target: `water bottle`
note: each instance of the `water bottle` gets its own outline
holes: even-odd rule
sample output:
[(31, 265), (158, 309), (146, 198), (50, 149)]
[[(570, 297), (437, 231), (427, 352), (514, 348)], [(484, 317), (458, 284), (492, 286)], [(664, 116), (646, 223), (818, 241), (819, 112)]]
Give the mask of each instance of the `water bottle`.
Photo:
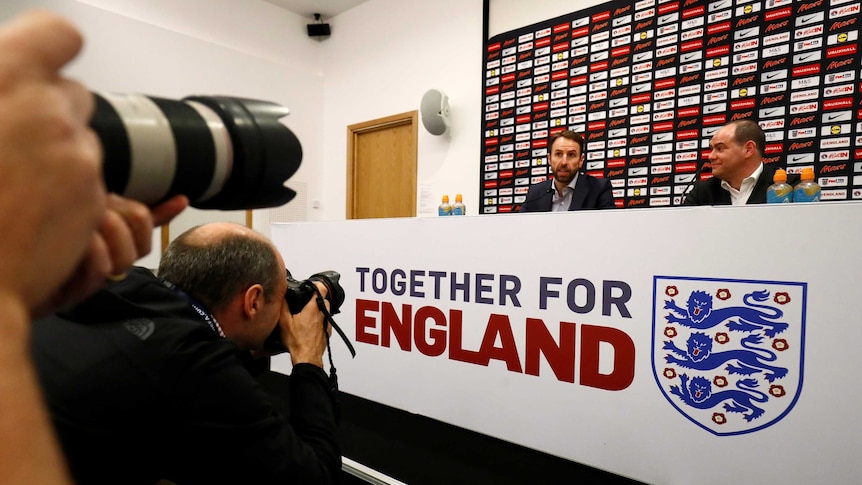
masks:
[(773, 181), (774, 183), (767, 188), (766, 197), (767, 203), (789, 203), (793, 201), (793, 187), (787, 183), (787, 174), (785, 170), (781, 169), (777, 169), (773, 177)]
[(813, 168), (803, 168), (801, 175), (801, 180), (794, 188), (794, 193), (793, 198), (794, 202), (816, 202), (820, 201), (821, 191), (820, 185), (814, 181), (814, 173)]
[(449, 202), (449, 198), (447, 194), (442, 196), (442, 201), (438, 208), (438, 216), (448, 216), (452, 215), (452, 207)]
[(452, 207), (452, 215), (466, 215), (466, 208), (463, 203), (462, 194), (456, 194), (455, 203)]

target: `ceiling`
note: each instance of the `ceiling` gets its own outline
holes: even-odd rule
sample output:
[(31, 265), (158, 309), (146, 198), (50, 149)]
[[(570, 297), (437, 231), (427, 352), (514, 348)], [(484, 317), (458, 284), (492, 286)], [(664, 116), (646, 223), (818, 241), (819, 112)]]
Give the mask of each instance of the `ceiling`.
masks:
[(321, 20), (325, 21), (358, 5), (364, 3), (369, 0), (264, 0), (267, 2), (285, 9), (291, 12), (307, 18), (313, 21), (315, 13), (321, 13)]

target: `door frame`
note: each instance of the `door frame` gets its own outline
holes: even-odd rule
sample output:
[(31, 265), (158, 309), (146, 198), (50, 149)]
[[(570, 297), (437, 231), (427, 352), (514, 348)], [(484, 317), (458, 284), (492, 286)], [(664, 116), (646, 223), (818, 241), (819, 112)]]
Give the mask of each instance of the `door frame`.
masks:
[[(355, 198), (354, 177), (356, 169), (356, 138), (361, 134), (391, 127), (403, 125), (412, 125), (413, 129), (412, 134), (414, 151), (414, 160), (418, 161), (418, 109), (406, 112), (351, 125), (347, 127), (346, 206), (346, 220), (355, 219)], [(415, 191), (417, 174), (415, 169), (410, 186), (414, 188), (414, 196), (409, 203), (414, 217), (416, 213), (416, 202)]]

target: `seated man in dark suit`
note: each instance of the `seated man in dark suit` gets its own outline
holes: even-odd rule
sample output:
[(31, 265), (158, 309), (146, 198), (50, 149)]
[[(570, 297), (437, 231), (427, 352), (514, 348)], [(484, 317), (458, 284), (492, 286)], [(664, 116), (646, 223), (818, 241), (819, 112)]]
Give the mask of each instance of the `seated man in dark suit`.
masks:
[[(776, 167), (763, 165), (762, 158), (765, 148), (765, 134), (759, 125), (751, 119), (731, 121), (716, 131), (710, 142), (712, 150), (709, 156), (713, 178), (696, 182), (690, 192), (684, 196), (683, 205), (741, 205), (766, 203), (767, 188), (772, 184)], [(787, 184), (795, 185), (799, 180), (799, 174), (788, 174)]]
[(524, 201), (520, 207), (519, 212), (571, 211), (575, 210), (615, 208), (610, 181), (606, 179), (593, 177), (579, 171), (585, 159), (584, 146), (584, 137), (574, 132), (565, 130), (552, 136), (549, 141), (550, 152), (549, 157), (553, 178), (531, 186)]

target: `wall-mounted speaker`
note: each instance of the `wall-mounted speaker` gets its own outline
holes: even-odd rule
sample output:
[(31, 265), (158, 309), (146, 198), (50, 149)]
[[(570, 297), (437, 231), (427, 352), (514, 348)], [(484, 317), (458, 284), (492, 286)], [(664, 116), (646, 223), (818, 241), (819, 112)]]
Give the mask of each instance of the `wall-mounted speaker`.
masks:
[(316, 23), (307, 24), (307, 32), (309, 37), (323, 37), (330, 36), (331, 33), (330, 24), (322, 22), (320, 13), (315, 13), (314, 16)]
[(330, 24), (326, 23), (314, 23), (312, 24), (307, 24), (307, 28), (308, 36), (313, 37), (329, 36), (331, 33)]
[(448, 100), (448, 96), (442, 91), (435, 89), (430, 89), (422, 97), (420, 108), (420, 114), (423, 125), (428, 132), (433, 135), (443, 135), (449, 130), (450, 124), (450, 110)]

